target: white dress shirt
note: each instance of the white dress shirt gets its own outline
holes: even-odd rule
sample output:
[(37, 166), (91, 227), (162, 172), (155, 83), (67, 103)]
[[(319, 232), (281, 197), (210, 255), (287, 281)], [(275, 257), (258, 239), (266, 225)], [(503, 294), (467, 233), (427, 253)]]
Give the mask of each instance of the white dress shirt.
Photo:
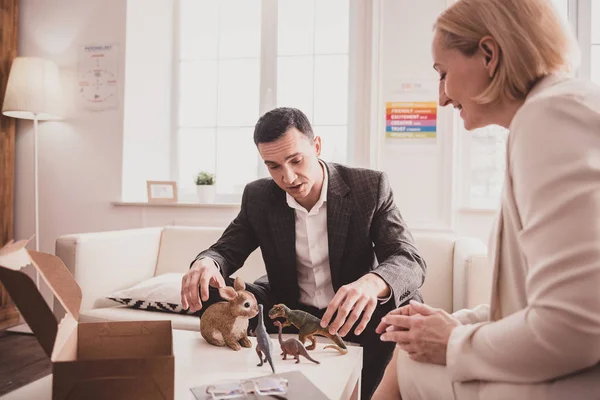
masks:
[[(299, 301), (303, 304), (313, 306), (319, 309), (327, 308), (335, 293), (332, 283), (329, 256), (327, 219), (327, 194), (329, 179), (327, 169), (323, 162), (319, 160), (324, 176), (323, 183), (319, 199), (309, 212), (290, 195), (286, 193), (287, 205), (295, 210), (295, 244), (297, 277), (300, 293)], [(393, 296), (391, 289), (388, 297), (378, 299), (381, 304), (387, 303)], [(219, 270), (220, 266), (215, 260), (211, 259)]]
[(300, 293), (299, 301), (304, 304), (313, 306), (319, 309), (326, 308), (335, 295), (331, 279), (331, 273), (329, 257), (327, 222), (327, 200), (328, 178), (327, 168), (320, 162), (324, 174), (324, 178), (320, 196), (316, 203), (309, 212), (290, 195), (286, 193), (287, 204), (295, 210), (295, 240), (297, 276)]

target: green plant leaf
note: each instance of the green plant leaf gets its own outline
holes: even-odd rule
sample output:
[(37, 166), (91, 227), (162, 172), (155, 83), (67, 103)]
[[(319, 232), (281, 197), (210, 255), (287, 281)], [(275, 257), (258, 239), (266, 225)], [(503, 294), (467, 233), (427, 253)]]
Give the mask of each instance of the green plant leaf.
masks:
[(195, 180), (196, 185), (214, 185), (216, 180), (215, 175), (205, 171), (200, 171), (196, 177)]

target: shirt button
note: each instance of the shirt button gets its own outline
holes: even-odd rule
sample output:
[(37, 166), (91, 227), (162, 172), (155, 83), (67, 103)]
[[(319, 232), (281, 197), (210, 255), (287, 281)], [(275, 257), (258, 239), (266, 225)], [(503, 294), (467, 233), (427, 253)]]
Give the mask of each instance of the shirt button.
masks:
[(320, 271), (320, 267), (319, 269), (318, 267), (314, 269), (315, 273), (319, 273)]

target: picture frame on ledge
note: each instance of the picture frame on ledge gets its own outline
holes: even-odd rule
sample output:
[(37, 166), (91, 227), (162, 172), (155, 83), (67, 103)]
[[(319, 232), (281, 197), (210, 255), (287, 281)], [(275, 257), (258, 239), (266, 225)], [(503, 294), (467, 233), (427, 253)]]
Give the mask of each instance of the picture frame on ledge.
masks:
[(177, 203), (178, 199), (177, 186), (177, 182), (173, 181), (147, 181), (147, 191), (148, 203), (154, 204), (169, 203)]

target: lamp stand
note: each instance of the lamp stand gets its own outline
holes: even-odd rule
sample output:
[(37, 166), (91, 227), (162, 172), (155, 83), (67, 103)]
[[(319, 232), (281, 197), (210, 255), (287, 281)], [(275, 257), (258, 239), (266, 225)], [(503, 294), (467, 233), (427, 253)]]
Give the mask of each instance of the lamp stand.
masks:
[[(34, 191), (35, 213), (35, 250), (38, 251), (40, 250), (39, 243), (39, 196), (38, 192), (39, 188), (38, 183), (38, 115), (35, 113), (33, 123), (34, 121)], [(36, 284), (39, 289), (39, 275), (36, 269)]]
[[(34, 212), (35, 234), (35, 251), (39, 251), (39, 205), (38, 182), (38, 116), (36, 113), (33, 120), (34, 126), (34, 200), (35, 208)], [(27, 323), (23, 323), (16, 326), (6, 329), (6, 331), (15, 333), (34, 334)], [(35, 273), (35, 279), (36, 287), (40, 290), (39, 273), (36, 268)]]

